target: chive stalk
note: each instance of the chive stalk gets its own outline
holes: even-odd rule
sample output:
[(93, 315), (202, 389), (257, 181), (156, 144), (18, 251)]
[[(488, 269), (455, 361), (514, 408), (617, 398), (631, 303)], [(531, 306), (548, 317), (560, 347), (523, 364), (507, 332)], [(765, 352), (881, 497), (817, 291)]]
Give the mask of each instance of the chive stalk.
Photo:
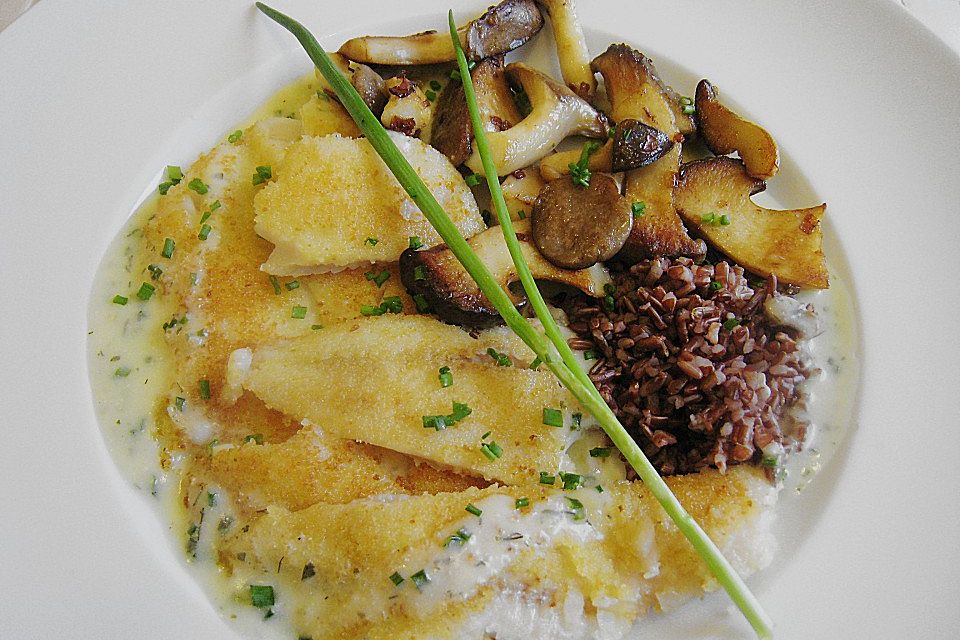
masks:
[[(291, 32), (298, 40), (372, 146), (444, 241), (501, 315), (508, 327), (525, 342), (560, 381), (595, 418), (667, 513), (702, 557), (714, 575), (743, 613), (760, 638), (770, 638), (772, 624), (751, 592), (714, 543), (683, 507), (598, 393), (563, 338), (534, 282), (523, 256), (508, 213), (479, 116), (475, 93), (471, 82), (463, 82), (478, 150), (505, 238), (527, 296), (551, 343), (518, 312), (511, 300), (476, 255), (437, 201), (353, 87), (338, 70), (312, 34), (297, 21), (257, 1), (256, 6), (266, 15)], [(469, 78), (469, 67), (457, 36), (452, 11), (449, 17), (460, 77)]]

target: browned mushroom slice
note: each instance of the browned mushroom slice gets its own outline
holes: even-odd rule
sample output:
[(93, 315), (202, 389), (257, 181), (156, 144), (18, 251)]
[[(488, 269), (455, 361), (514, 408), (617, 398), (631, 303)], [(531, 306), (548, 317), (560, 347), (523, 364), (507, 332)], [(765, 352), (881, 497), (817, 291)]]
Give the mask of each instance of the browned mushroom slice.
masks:
[[(420, 306), (424, 305), (446, 322), (463, 326), (482, 328), (502, 324), (502, 319), (494, 307), (448, 248), (441, 246), (425, 250), (407, 250), (400, 257), (401, 281)], [(588, 269), (578, 270), (559, 269), (543, 258), (534, 246), (530, 238), (528, 221), (518, 221), (515, 225), (522, 252), (535, 279), (571, 285), (592, 296), (602, 295), (604, 285), (610, 282), (609, 274), (602, 265), (597, 264)], [(524, 302), (523, 296), (512, 291), (507, 285), (519, 280), (500, 227), (494, 227), (468, 240), (471, 247), (516, 304)]]
[[(504, 54), (522, 45), (543, 27), (543, 17), (533, 0), (505, 0), (499, 4), (489, 8), (483, 15), (457, 30), (462, 44), (469, 59), (477, 61), (487, 57)], [(448, 62), (457, 59), (449, 32), (442, 30), (424, 32), (406, 36), (367, 36), (350, 39), (341, 46), (339, 53), (354, 61), (370, 64), (397, 65), (418, 65)]]
[[(433, 126), (431, 144), (450, 159), (454, 165), (459, 165), (466, 161), (472, 151), (473, 134), (462, 83), (455, 81), (449, 81), (437, 101)], [(504, 131), (520, 121), (521, 117), (513, 100), (506, 78), (501, 57), (492, 57), (479, 62), (471, 74), (481, 118), (487, 132)]]
[[(652, 163), (667, 153), (674, 143), (667, 135), (655, 128), (633, 119), (628, 119), (617, 123), (615, 137), (589, 157), (588, 167), (591, 171), (610, 172), (621, 172), (642, 167)], [(540, 164), (540, 171), (543, 178), (549, 182), (568, 173), (570, 164), (578, 162), (581, 150), (573, 149), (552, 154), (544, 158)]]
[(716, 155), (726, 155), (737, 151), (749, 174), (764, 181), (772, 177), (778, 172), (779, 158), (777, 145), (768, 132), (758, 125), (743, 118), (719, 102), (718, 93), (708, 80), (702, 79), (698, 85), (696, 92), (696, 107), (701, 135), (707, 147)]
[(587, 187), (578, 186), (568, 179), (556, 180), (547, 184), (541, 191), (531, 214), (532, 235), (534, 243), (544, 257), (556, 266), (566, 269), (582, 269), (612, 258), (622, 247), (630, 233), (633, 218), (630, 203), (620, 195), (616, 181), (608, 174), (594, 172)]
[(417, 137), (429, 144), (431, 138), (431, 133), (433, 113), (430, 102), (422, 90), (401, 72), (400, 76), (390, 78), (384, 83), (390, 96), (384, 108), (380, 119), (383, 125), (388, 129), (396, 131), (412, 137)]
[(585, 100), (592, 101), (597, 85), (590, 63), (589, 51), (576, 11), (575, 0), (538, 0), (539, 4), (544, 7), (549, 15), (557, 50), (557, 54), (564, 83)]
[[(510, 79), (520, 84), (529, 99), (532, 110), (522, 121), (507, 130), (488, 134), (488, 139), (493, 160), (499, 176), (505, 175), (533, 164), (554, 149), (562, 140), (571, 135), (583, 135), (591, 137), (606, 137), (606, 122), (593, 107), (566, 87), (538, 71), (522, 63), (512, 63), (505, 68)], [(466, 164), (476, 173), (483, 173), (482, 161), (475, 149)]]
[(682, 138), (667, 97), (662, 89), (652, 64), (643, 54), (622, 44), (615, 44), (593, 61), (593, 68), (602, 74), (611, 104), (613, 117), (617, 121), (633, 119), (662, 132), (675, 143), (660, 159), (645, 167), (627, 172), (624, 187), (626, 199), (636, 205), (638, 214), (634, 221), (630, 236), (617, 258), (627, 262), (635, 262), (648, 257), (685, 255), (699, 257), (705, 254), (706, 246), (702, 241), (692, 239), (687, 233), (673, 205), (672, 191), (679, 168)]
[(774, 275), (782, 282), (818, 288), (828, 288), (828, 275), (822, 249), (822, 233), (820, 224), (826, 205), (794, 210), (770, 210), (751, 202), (751, 196), (765, 189), (765, 182), (750, 176), (740, 161), (726, 157), (716, 157), (690, 163), (684, 166), (680, 180), (674, 192), (677, 208), (685, 221), (699, 230), (713, 246), (747, 269), (763, 276)]
[[(363, 64), (352, 62), (342, 55), (333, 52), (330, 58), (343, 75), (348, 78), (363, 100), (373, 113), (379, 117), (389, 97), (383, 78), (374, 70)], [(319, 71), (316, 71), (316, 76), (323, 90), (332, 97), (336, 97), (336, 93)]]

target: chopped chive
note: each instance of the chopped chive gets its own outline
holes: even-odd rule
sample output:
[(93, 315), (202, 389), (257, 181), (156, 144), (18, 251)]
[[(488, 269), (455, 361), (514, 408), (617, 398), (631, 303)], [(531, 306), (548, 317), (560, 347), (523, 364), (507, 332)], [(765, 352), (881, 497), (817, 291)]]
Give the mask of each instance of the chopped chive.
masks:
[(275, 596), (273, 587), (268, 585), (250, 585), (249, 590), (252, 605), (259, 608), (273, 607), (275, 603)]
[(297, 305), (293, 307), (291, 313), (291, 318), (296, 319), (303, 319), (306, 317), (307, 309), (306, 307)]
[(731, 225), (730, 224), (731, 222), (729, 216), (726, 214), (722, 214), (719, 219), (719, 224), (723, 226)]
[(401, 298), (398, 296), (389, 296), (384, 298), (380, 306), (386, 311), (390, 313), (398, 314), (403, 311), (403, 306)]
[(523, 210), (518, 210), (517, 213), (518, 217), (521, 221), (525, 219), (527, 215), (525, 211)]
[(304, 566), (302, 570), (301, 577), (301, 581), (303, 581), (313, 577), (316, 573), (315, 569), (315, 565), (311, 562), (307, 562)]
[(701, 215), (701, 222), (705, 224), (715, 224), (716, 218), (717, 217), (715, 212), (712, 212), (708, 214)]
[(483, 511), (471, 503), (469, 503), (465, 508), (466, 511), (477, 517), (480, 517)]
[(472, 173), (464, 177), (464, 181), (468, 186), (473, 187), (479, 185), (481, 180), (479, 175)]
[(734, 318), (730, 318), (725, 320), (722, 325), (724, 329), (731, 330), (740, 325), (741, 324), (740, 320)]
[(683, 105), (681, 110), (684, 115), (693, 115), (696, 111), (694, 105), (690, 104), (688, 105)]
[(780, 465), (780, 460), (779, 456), (775, 455), (766, 455), (766, 454), (762, 456), (761, 464), (766, 467), (775, 468)]
[(382, 270), (379, 274), (375, 274), (372, 270), (365, 273), (365, 277), (368, 281), (372, 281), (376, 284), (378, 288), (382, 286), (390, 277), (390, 272), (387, 270)]
[(280, 284), (278, 278), (274, 275), (269, 275), (269, 279), (272, 286), (276, 295), (278, 295), (281, 293), (281, 289)]
[(379, 241), (377, 238), (369, 237), (364, 241), (364, 244), (366, 244), (370, 246), (375, 246)]
[(311, 330), (319, 330), (323, 328), (323, 325), (321, 324), (314, 324), (312, 325), (311, 326)]
[(440, 91), (442, 87), (442, 84), (438, 81), (434, 79), (430, 81), (429, 85), (432, 90), (436, 91)]
[(394, 572), (393, 574), (389, 576), (390, 581), (396, 586), (398, 586), (404, 582), (405, 580), (398, 572)]
[(615, 309), (615, 300), (613, 296), (607, 293), (602, 299), (602, 306), (605, 311), (609, 312), (613, 312)]
[(175, 249), (175, 241), (170, 238), (166, 238), (162, 249), (161, 254), (164, 258), (171, 259)]
[(213, 213), (211, 211), (207, 211), (202, 214), (200, 221), (201, 224), (205, 223), (210, 217)]
[(484, 440), (489, 437), (492, 433), (492, 431), (487, 431), (482, 435), (480, 439), (483, 440)]
[(577, 499), (568, 496), (566, 498), (571, 508), (574, 521), (580, 521), (585, 520), (585, 511), (583, 503)]
[(176, 397), (175, 400), (175, 406), (178, 411), (182, 412), (184, 409), (184, 407), (186, 399), (182, 397)]
[(205, 195), (209, 190), (208, 185), (203, 182), (200, 178), (194, 178), (187, 184), (188, 188), (192, 190), (201, 195)]
[(611, 454), (611, 448), (607, 447), (596, 447), (589, 450), (590, 457), (598, 458), (599, 457), (609, 457)]
[(522, 497), (515, 500), (515, 508), (518, 509), (524, 508), (529, 506), (530, 502), (528, 497)]
[(207, 443), (206, 447), (208, 455), (213, 455), (213, 450), (220, 442), (216, 437)]
[(198, 239), (205, 241), (208, 237), (212, 229), (210, 225), (206, 224), (203, 224), (198, 235)]
[(502, 366), (507, 367), (512, 366), (512, 361), (509, 356), (505, 354), (497, 352), (493, 347), (489, 347), (486, 352), (488, 356), (489, 356), (496, 362), (497, 366)]
[(180, 182), (183, 177), (182, 169), (179, 166), (169, 165), (166, 168), (166, 174), (168, 179), (175, 184)]
[(481, 445), (480, 449), (484, 456), (486, 456), (490, 461), (494, 461), (502, 456), (503, 450), (494, 440), (489, 443), (485, 443)]
[(207, 493), (207, 503), (208, 507), (215, 507), (217, 503), (217, 494), (209, 491)]
[(417, 236), (411, 236), (408, 238), (409, 242), (409, 248), (415, 250), (419, 249), (424, 246), (423, 241)]
[(286, 289), (291, 291), (299, 288), (300, 284), (298, 280), (294, 280), (289, 282), (284, 285)]
[(589, 186), (591, 177), (591, 171), (588, 167), (589, 157), (593, 153), (600, 148), (600, 144), (596, 142), (587, 142), (582, 148), (579, 160), (575, 163), (571, 163), (567, 166), (570, 172), (570, 178), (575, 185), (585, 188)]
[(552, 408), (544, 407), (542, 414), (542, 421), (544, 425), (555, 427), (563, 427), (563, 416), (560, 410)]
[(492, 226), (493, 216), (491, 212), (487, 209), (481, 209), (481, 215), (485, 225), (488, 227)]
[(432, 102), (436, 100), (437, 96), (436, 92), (430, 89), (429, 89), (424, 92), (424, 94), (428, 101)]
[(418, 590), (420, 590), (431, 581), (423, 569), (417, 572), (410, 576), (411, 581), (412, 581)]
[(247, 443), (252, 442), (258, 445), (262, 445), (264, 441), (263, 434), (251, 434), (244, 437), (244, 442)]
[(199, 388), (199, 395), (201, 399), (205, 400), (209, 400), (211, 397), (211, 392), (210, 383), (208, 379), (201, 379), (198, 384)]
[(581, 427), (582, 419), (582, 413), (577, 412), (572, 414), (572, 423), (571, 429), (578, 429)]
[(452, 413), (447, 415), (428, 415), (422, 416), (422, 423), (424, 428), (433, 428), (438, 431), (453, 425), (471, 415), (472, 410), (467, 404), (454, 401), (452, 403)]
[(382, 307), (364, 304), (360, 308), (361, 315), (366, 316), (378, 316), (383, 315), (387, 312)]
[(639, 201), (634, 201), (631, 206), (632, 213), (635, 218), (645, 215), (646, 211), (646, 206), (645, 202)]
[(598, 359), (598, 355), (596, 351), (591, 349), (591, 350), (584, 351), (583, 356), (584, 360), (594, 360)]
[(128, 298), (120, 295), (115, 295), (111, 302), (122, 306), (128, 304)]
[(616, 135), (616, 124), (611, 124), (608, 131), (608, 136), (610, 139), (614, 139)]
[(453, 377), (450, 369), (447, 365), (439, 369), (439, 375), (438, 377), (442, 388), (446, 388), (453, 385)]
[(448, 547), (452, 545), (461, 546), (467, 542), (472, 535), (461, 528), (456, 532), (446, 539), (443, 545), (444, 547)]
[(415, 294), (412, 298), (415, 304), (418, 313), (428, 313), (431, 309), (430, 305), (426, 298), (423, 294)]
[(560, 477), (564, 490), (574, 490), (578, 488), (582, 485), (584, 479), (581, 475), (574, 473), (570, 473), (560, 472)]
[(257, 166), (255, 169), (256, 173), (252, 177), (252, 185), (259, 185), (272, 178), (272, 170), (271, 166), (265, 166)]
[(125, 366), (121, 366), (116, 369), (113, 376), (121, 378), (129, 376), (131, 369)]
[(442, 415), (426, 415), (422, 417), (422, 423), (424, 428), (432, 428), (438, 431), (445, 429), (447, 427), (446, 416)]
[(540, 484), (547, 485), (554, 485), (556, 480), (556, 476), (552, 475), (547, 472), (540, 472), (539, 476), (539, 480)]
[(227, 140), (232, 144), (236, 144), (241, 138), (243, 134), (243, 131), (238, 129), (233, 132), (228, 136)]
[(687, 96), (681, 96), (679, 99), (680, 104), (684, 106), (690, 105), (694, 104), (693, 99)]
[(720, 291), (723, 287), (723, 286), (720, 282), (716, 281), (711, 281), (709, 285), (709, 290), (713, 292), (715, 292)]
[(537, 370), (542, 363), (541, 357), (537, 356), (531, 363), (528, 368), (532, 370)]
[(595, 486), (595, 490), (599, 493), (603, 493), (604, 491), (603, 487), (599, 484)]
[(151, 298), (155, 291), (155, 287), (147, 282), (143, 282), (137, 293), (137, 298), (143, 301), (147, 301)]
[(414, 279), (417, 281), (422, 281), (426, 279), (426, 269), (424, 265), (419, 265), (414, 268)]
[(451, 406), (453, 410), (449, 417), (453, 418), (452, 422), (457, 422), (462, 420), (472, 414), (472, 409), (467, 404), (454, 401)]

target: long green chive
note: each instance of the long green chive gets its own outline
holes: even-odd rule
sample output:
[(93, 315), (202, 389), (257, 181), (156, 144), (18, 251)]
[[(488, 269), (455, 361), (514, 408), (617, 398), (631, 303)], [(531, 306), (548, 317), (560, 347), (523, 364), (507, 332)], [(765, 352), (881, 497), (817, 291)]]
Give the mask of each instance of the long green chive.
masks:
[(275, 596), (273, 587), (268, 585), (250, 585), (249, 589), (251, 602), (252, 605), (259, 608), (264, 608), (274, 606), (275, 602)]
[(515, 508), (518, 509), (524, 508), (529, 506), (530, 502), (528, 497), (523, 497), (515, 500)]
[(542, 421), (544, 425), (555, 427), (563, 427), (563, 418), (562, 411), (552, 408), (544, 407), (542, 413)]
[(465, 508), (466, 511), (479, 518), (482, 514), (482, 510), (477, 507), (470, 502)]
[[(310, 32), (295, 20), (259, 2), (256, 6), (266, 15), (291, 32), (298, 40), (370, 143), (431, 224), (513, 331), (539, 356), (560, 381), (595, 418), (637, 473), (641, 480), (705, 561), (708, 567), (746, 617), (760, 638), (770, 638), (772, 624), (751, 592), (711, 539), (681, 505), (639, 447), (622, 426), (583, 370), (560, 332), (535, 284), (523, 257), (507, 210), (478, 109), (475, 92), (471, 82), (463, 83), (478, 151), (508, 247), (531, 305), (563, 362), (557, 361), (544, 338), (517, 310), (508, 296), (469, 246), (453, 223), (348, 80), (342, 75)], [(460, 73), (469, 75), (469, 68), (459, 40), (452, 11), (448, 15)]]
[(155, 291), (155, 287), (149, 283), (143, 282), (137, 293), (137, 298), (143, 301), (147, 301), (151, 298)]
[(175, 248), (175, 241), (170, 238), (166, 238), (162, 249), (161, 254), (164, 258), (172, 258)]
[(115, 295), (111, 302), (122, 306), (128, 304), (128, 298), (120, 295)]
[(188, 188), (192, 190), (201, 195), (205, 195), (209, 190), (208, 185), (203, 182), (200, 178), (194, 178), (187, 184)]
[(210, 381), (206, 379), (200, 379), (198, 385), (200, 398), (204, 400), (209, 400), (211, 397)]
[(446, 388), (453, 385), (453, 377), (450, 368), (446, 366), (439, 368), (439, 374), (438, 378), (442, 388)]
[(398, 586), (403, 583), (405, 579), (398, 572), (394, 572), (393, 574), (389, 576), (390, 581), (396, 586)]
[(296, 319), (303, 319), (306, 317), (307, 309), (306, 307), (297, 305), (293, 307), (291, 313), (291, 318)]

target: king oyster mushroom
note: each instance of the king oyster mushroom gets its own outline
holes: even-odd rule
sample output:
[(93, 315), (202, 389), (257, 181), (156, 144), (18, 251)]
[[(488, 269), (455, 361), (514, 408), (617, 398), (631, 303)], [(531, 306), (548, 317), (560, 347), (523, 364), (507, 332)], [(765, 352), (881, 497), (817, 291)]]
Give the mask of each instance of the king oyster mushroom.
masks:
[(396, 131), (412, 137), (417, 137), (425, 142), (429, 143), (431, 139), (431, 129), (433, 113), (430, 102), (422, 90), (401, 72), (401, 75), (387, 80), (385, 86), (390, 97), (383, 109), (381, 120), (382, 124), (388, 129)]
[[(532, 164), (554, 149), (562, 140), (571, 135), (581, 135), (603, 139), (607, 133), (605, 120), (592, 106), (569, 89), (540, 72), (522, 63), (512, 63), (505, 68), (509, 78), (521, 86), (529, 99), (532, 109), (530, 113), (516, 125), (504, 131), (494, 132), (487, 136), (492, 156), (498, 175), (503, 176)], [(483, 174), (482, 163), (478, 152), (474, 150), (465, 164), (476, 173)]]
[[(348, 78), (365, 103), (375, 115), (380, 115), (389, 97), (383, 78), (375, 71), (366, 65), (354, 62), (337, 53), (331, 53), (330, 57), (333, 63), (344, 76)], [(319, 71), (317, 69), (316, 76), (324, 92), (331, 96), (336, 97), (336, 93)]]
[(546, 10), (549, 16), (557, 50), (562, 76), (567, 86), (587, 101), (592, 101), (597, 87), (596, 79), (590, 65), (590, 57), (583, 32), (576, 11), (576, 0), (538, 0), (539, 4)]
[(593, 68), (602, 74), (615, 121), (637, 120), (664, 133), (675, 144), (661, 157), (647, 166), (626, 172), (624, 183), (625, 196), (631, 203), (637, 203), (638, 213), (629, 237), (617, 258), (626, 262), (635, 262), (648, 257), (681, 255), (701, 257), (706, 253), (705, 242), (691, 238), (686, 231), (673, 205), (672, 192), (680, 165), (682, 135), (679, 130), (668, 99), (663, 90), (650, 60), (637, 51), (623, 44), (615, 44), (593, 61)]
[[(420, 306), (424, 303), (445, 322), (475, 328), (484, 328), (502, 324), (502, 319), (491, 302), (483, 294), (476, 283), (446, 246), (439, 246), (429, 249), (404, 251), (399, 260), (401, 281)], [(604, 285), (611, 282), (609, 274), (602, 265), (596, 264), (588, 269), (576, 270), (559, 269), (543, 258), (531, 242), (528, 221), (517, 221), (515, 225), (522, 252), (534, 278), (569, 285), (595, 297), (603, 295)], [(525, 301), (523, 296), (512, 291), (508, 285), (519, 280), (500, 227), (493, 227), (469, 239), (468, 243), (496, 280), (518, 306)]]
[[(617, 123), (614, 138), (590, 156), (588, 162), (588, 167), (591, 171), (612, 172), (616, 173), (644, 167), (659, 159), (671, 149), (674, 143), (665, 133), (634, 119), (627, 119)], [(570, 164), (579, 161), (580, 149), (575, 149), (551, 154), (543, 159), (540, 164), (540, 172), (544, 179), (550, 181), (568, 173)]]
[(620, 251), (629, 236), (633, 220), (631, 204), (620, 195), (618, 184), (609, 174), (593, 173), (587, 187), (578, 186), (568, 179), (556, 180), (547, 184), (541, 191), (533, 208), (531, 219), (533, 240), (542, 255), (553, 264), (564, 269), (583, 269), (610, 259)]
[(771, 135), (760, 126), (743, 118), (719, 102), (718, 92), (707, 79), (702, 79), (697, 87), (695, 101), (700, 134), (705, 144), (714, 154), (722, 156), (737, 151), (749, 175), (762, 180), (770, 179), (777, 173), (779, 162), (778, 148)]
[[(468, 159), (472, 151), (473, 132), (462, 83), (452, 79), (444, 88), (437, 101), (434, 114), (431, 144), (458, 166)], [(520, 121), (521, 117), (512, 96), (506, 78), (501, 55), (481, 60), (472, 71), (471, 76), (483, 125), (487, 132), (495, 132), (508, 129)]]
[(749, 175), (741, 161), (722, 156), (692, 162), (685, 165), (674, 193), (677, 210), (686, 222), (698, 230), (713, 246), (750, 271), (764, 276), (775, 275), (780, 281), (801, 286), (828, 288), (828, 275), (822, 249), (822, 233), (820, 224), (826, 205), (794, 210), (770, 210), (753, 203), (749, 197), (764, 190), (765, 182)]
[[(457, 30), (459, 37), (468, 59), (478, 62), (485, 58), (504, 54), (521, 46), (536, 34), (543, 26), (543, 17), (533, 0), (504, 0), (497, 5), (490, 7), (484, 14)], [(339, 53), (354, 61), (370, 64), (393, 65), (417, 65), (449, 62), (457, 59), (449, 32), (442, 30), (424, 32), (407, 36), (367, 36), (350, 39), (341, 46)]]

